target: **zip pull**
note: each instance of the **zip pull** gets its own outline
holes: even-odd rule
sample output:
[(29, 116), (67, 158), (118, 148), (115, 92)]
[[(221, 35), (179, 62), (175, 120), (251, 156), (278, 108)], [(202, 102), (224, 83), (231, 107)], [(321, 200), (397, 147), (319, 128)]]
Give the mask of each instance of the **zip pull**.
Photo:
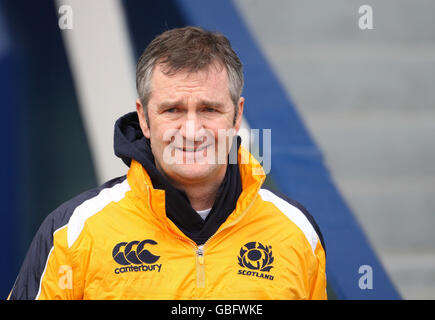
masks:
[(204, 245), (201, 245), (197, 247), (196, 254), (196, 258), (197, 264), (196, 262), (197, 276), (197, 287), (200, 288), (205, 288), (205, 272), (204, 249)]
[(196, 252), (197, 256), (197, 257), (199, 264), (203, 265), (204, 263), (204, 252), (203, 248), (204, 246), (202, 245), (200, 246), (198, 246), (198, 248)]

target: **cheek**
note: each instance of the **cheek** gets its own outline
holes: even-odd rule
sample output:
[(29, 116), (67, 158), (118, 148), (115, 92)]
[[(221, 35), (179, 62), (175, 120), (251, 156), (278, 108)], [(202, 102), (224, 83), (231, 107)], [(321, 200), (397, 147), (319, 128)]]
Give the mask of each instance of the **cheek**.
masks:
[(153, 124), (151, 121), (151, 127), (149, 131), (149, 135), (148, 139), (150, 140), (151, 147), (155, 158), (156, 157), (157, 158), (161, 148), (162, 143), (162, 139), (160, 131), (158, 126), (153, 126)]
[(174, 144), (174, 140), (177, 135), (178, 130), (170, 126), (159, 125), (155, 126), (151, 126), (150, 135), (151, 146), (153, 153), (154, 157), (161, 162), (164, 156), (165, 148), (171, 148), (171, 144)]
[(237, 133), (235, 128), (229, 125), (230, 126), (221, 126), (212, 130), (213, 137), (216, 151), (217, 150), (226, 150), (226, 153), (228, 153), (230, 149), (230, 147), (233, 141), (234, 137)]

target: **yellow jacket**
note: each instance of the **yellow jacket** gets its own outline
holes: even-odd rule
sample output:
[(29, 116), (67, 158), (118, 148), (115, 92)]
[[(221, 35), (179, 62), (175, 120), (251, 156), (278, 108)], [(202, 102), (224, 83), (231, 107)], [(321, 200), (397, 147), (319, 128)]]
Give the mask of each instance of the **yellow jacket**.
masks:
[[(9, 298), (14, 299), (245, 299), (326, 299), (325, 254), (318, 228), (305, 209), (293, 202), (284, 200), (270, 191), (261, 188), (265, 178), (261, 165), (241, 146), (238, 152), (242, 189), (235, 209), (217, 231), (203, 246), (199, 246), (185, 235), (165, 214), (165, 190), (154, 189), (149, 176), (141, 164), (133, 160), (127, 175), (110, 181), (100, 187), (82, 194), (62, 205), (45, 219), (33, 241)], [(244, 164), (242, 158), (250, 160)]]

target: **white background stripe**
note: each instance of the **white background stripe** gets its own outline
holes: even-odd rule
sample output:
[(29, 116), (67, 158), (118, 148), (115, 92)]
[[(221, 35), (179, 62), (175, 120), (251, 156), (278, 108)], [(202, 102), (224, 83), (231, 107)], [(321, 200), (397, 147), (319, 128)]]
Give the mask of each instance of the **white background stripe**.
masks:
[(113, 155), (113, 130), (115, 121), (124, 114), (135, 110), (136, 93), (135, 86), (135, 62), (125, 21), (122, 4), (117, 0), (92, 1), (84, 0), (56, 0), (57, 8), (64, 4), (69, 5), (72, 9), (72, 30), (66, 29), (61, 31), (64, 41), (80, 105), (82, 118), (84, 122), (98, 180), (102, 183), (114, 177), (125, 174), (126, 168), (122, 161)]

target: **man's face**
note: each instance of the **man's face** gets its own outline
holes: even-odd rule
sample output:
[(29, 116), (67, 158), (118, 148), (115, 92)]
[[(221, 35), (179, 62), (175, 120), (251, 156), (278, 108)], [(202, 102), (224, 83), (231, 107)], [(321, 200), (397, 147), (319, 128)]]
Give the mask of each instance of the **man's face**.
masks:
[(149, 123), (146, 122), (144, 112), (140, 101), (135, 102), (141, 126), (144, 136), (150, 139), (152, 151), (155, 158), (157, 168), (173, 182), (178, 185), (194, 184), (223, 178), (226, 169), (227, 157), (232, 139), (226, 137), (225, 134), (238, 132), (241, 124), (244, 99), (240, 98), (237, 106), (238, 112), (235, 118), (235, 107), (229, 93), (228, 78), (226, 68), (212, 65), (209, 69), (193, 73), (181, 72), (168, 76), (163, 73), (160, 65), (155, 66), (151, 81), (151, 94), (148, 104), (148, 113)]

